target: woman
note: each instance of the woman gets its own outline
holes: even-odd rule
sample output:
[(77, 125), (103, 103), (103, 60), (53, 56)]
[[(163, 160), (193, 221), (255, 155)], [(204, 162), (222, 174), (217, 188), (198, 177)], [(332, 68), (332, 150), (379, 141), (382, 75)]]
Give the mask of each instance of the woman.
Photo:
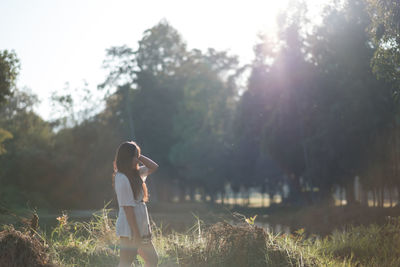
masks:
[[(116, 193), (119, 207), (119, 211), (116, 226), (116, 233), (120, 238), (120, 260), (119, 267), (130, 266), (138, 253), (145, 261), (145, 266), (157, 266), (158, 262), (158, 256), (151, 239), (151, 231), (146, 203), (148, 200), (148, 191), (145, 182), (146, 178), (159, 167), (155, 162), (141, 154), (141, 148), (134, 142), (124, 142), (118, 148), (115, 157), (114, 163), (113, 186)], [(145, 164), (139, 167), (139, 163)]]

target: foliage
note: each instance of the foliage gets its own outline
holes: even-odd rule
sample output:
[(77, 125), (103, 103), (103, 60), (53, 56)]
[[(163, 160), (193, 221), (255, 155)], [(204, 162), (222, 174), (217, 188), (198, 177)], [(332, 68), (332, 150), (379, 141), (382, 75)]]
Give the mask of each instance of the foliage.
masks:
[[(3, 50), (5, 51), (0, 51), (0, 108), (12, 94), (14, 89), (15, 89), (15, 85), (19, 69), (19, 61), (14, 51), (9, 52), (8, 50)], [(4, 141), (13, 137), (13, 135), (8, 131), (4, 129), (0, 128), (0, 155), (6, 152), (4, 145)]]
[[(0, 108), (0, 127), (6, 129), (14, 137), (5, 143), (6, 154), (2, 155), (0, 162), (0, 180), (4, 187), (0, 198), (12, 205), (19, 203), (23, 203), (30, 199), (35, 205), (39, 204), (45, 206), (47, 202), (33, 196), (39, 192), (43, 195), (48, 191), (47, 186), (53, 182), (50, 179), (52, 174), (48, 171), (52, 169), (53, 162), (50, 159), (52, 144), (53, 133), (50, 124), (33, 112), (33, 106), (37, 101), (37, 97), (28, 91), (15, 90), (13, 97), (9, 99), (7, 103)], [(17, 191), (15, 195), (9, 199), (4, 199), (9, 193), (3, 191), (8, 188), (12, 188)], [(21, 195), (25, 196), (18, 200)]]
[(400, 46), (400, 40), (399, 36), (400, 30), (400, 6), (398, 1), (390, 0), (368, 0), (368, 9), (371, 19), (370, 27), (368, 28), (374, 43), (377, 48), (372, 61), (373, 70), (378, 76), (395, 83), (398, 91), (400, 73), (398, 68), (400, 61), (400, 54), (399, 50)]
[[(396, 115), (395, 107), (391, 99), (391, 84), (379, 80), (371, 73), (370, 62), (375, 50), (365, 30), (370, 21), (363, 2), (348, 0), (342, 8), (326, 7), (322, 25), (314, 26), (308, 34), (304, 29), (309, 27), (304, 5), (298, 5), (280, 16), (279, 42), (274, 42), (269, 39), (261, 40), (255, 49), (256, 58), (252, 65), (247, 90), (240, 99), (237, 111), (235, 136), (240, 150), (246, 152), (238, 162), (243, 162), (242, 171), (248, 166), (253, 170), (249, 175), (256, 184), (266, 187), (276, 186), (275, 193), (285, 182), (290, 188), (289, 198), (284, 201), (291, 204), (308, 204), (318, 199), (331, 203), (332, 187), (337, 186), (346, 187), (348, 204), (354, 204), (353, 178), (358, 175), (364, 185), (368, 185), (372, 171), (367, 167), (369, 163), (378, 160), (378, 156), (369, 144), (383, 140), (386, 132), (392, 130)], [(269, 163), (267, 172), (255, 164), (261, 160), (266, 165), (270, 158), (276, 167)], [(318, 195), (313, 198), (312, 188), (318, 188)], [(389, 183), (393, 176), (387, 176), (384, 183)], [(383, 165), (378, 165), (389, 172)]]
[[(235, 194), (256, 187), (263, 193), (283, 195), (283, 204), (291, 205), (316, 203), (322, 201), (332, 204), (332, 192), (337, 187), (346, 188), (346, 199), (349, 204), (356, 204), (353, 185), (354, 177), (358, 175), (364, 190), (379, 194), (379, 205), (383, 205), (384, 188), (390, 188), (389, 193), (400, 186), (398, 177), (400, 173), (399, 110), (392, 98), (395, 90), (396, 74), (393, 67), (381, 69), (390, 79), (378, 80), (372, 71), (370, 61), (380, 53), (387, 53), (385, 60), (392, 55), (387, 43), (395, 37), (397, 4), (389, 1), (370, 1), (368, 14), (365, 1), (347, 0), (341, 5), (326, 5), (321, 24), (311, 25), (307, 13), (307, 5), (303, 3), (293, 5), (279, 16), (277, 36), (261, 35), (254, 48), (254, 60), (250, 65), (240, 66), (237, 56), (210, 48), (204, 51), (189, 48), (177, 29), (164, 20), (145, 31), (136, 49), (125, 46), (108, 48), (104, 67), (110, 72), (98, 88), (107, 90), (103, 104), (85, 85), (78, 90), (56, 91), (52, 96), (55, 119), (48, 122), (35, 113), (33, 108), (39, 99), (29, 91), (15, 89), (15, 78), (18, 73), (18, 61), (14, 53), (6, 52), (1, 53), (6, 66), (4, 82), (10, 89), (4, 96), (7, 101), (0, 106), (0, 146), (2, 154), (0, 160), (0, 182), (8, 186), (2, 188), (2, 198), (8, 197), (15, 204), (30, 200), (36, 204), (45, 205), (49, 203), (62, 208), (93, 208), (103, 201), (115, 198), (111, 185), (112, 161), (116, 147), (125, 140), (136, 140), (143, 150), (161, 166), (148, 180), (151, 199), (165, 201), (195, 199), (196, 192), (213, 202), (225, 193), (228, 183)], [(377, 28), (382, 22), (385, 27), (378, 40), (373, 38), (365, 31), (369, 26)], [(245, 88), (240, 87), (239, 80), (248, 78)], [(365, 196), (362, 203), (368, 205)]]
[(5, 153), (6, 151), (5, 146), (4, 148), (3, 142), (8, 139), (11, 139), (13, 137), (11, 133), (5, 130), (0, 128), (0, 155)]
[(6, 101), (7, 97), (11, 96), (16, 84), (16, 81), (20, 66), (19, 65), (19, 61), (14, 51), (3, 50), (5, 51), (0, 51), (0, 104)]

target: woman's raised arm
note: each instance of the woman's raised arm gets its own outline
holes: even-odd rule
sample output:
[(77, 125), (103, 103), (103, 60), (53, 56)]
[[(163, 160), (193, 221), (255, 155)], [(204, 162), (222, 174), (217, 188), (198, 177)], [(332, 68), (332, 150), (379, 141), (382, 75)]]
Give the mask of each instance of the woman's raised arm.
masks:
[(141, 162), (148, 168), (148, 174), (149, 174), (157, 170), (159, 166), (159, 165), (149, 158), (143, 155), (139, 155), (141, 156), (137, 159)]

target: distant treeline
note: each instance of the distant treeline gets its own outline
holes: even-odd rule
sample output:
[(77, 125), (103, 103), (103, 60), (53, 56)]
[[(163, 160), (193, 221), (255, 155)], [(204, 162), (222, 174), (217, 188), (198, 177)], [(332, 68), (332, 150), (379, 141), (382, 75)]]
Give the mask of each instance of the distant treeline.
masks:
[[(165, 20), (144, 32), (136, 50), (126, 46), (108, 48), (104, 65), (110, 72), (99, 88), (104, 95), (104, 109), (99, 110), (100, 105), (90, 91), (83, 88), (85, 102), (74, 102), (74, 95), (57, 92), (53, 96), (53, 106), (65, 112), (59, 118), (47, 122), (32, 110), (38, 100), (35, 95), (16, 88), (15, 82), (19, 67), (16, 53), (0, 50), (0, 150), (0, 200), (9, 205), (24, 205), (28, 199), (33, 205), (75, 208), (103, 207), (104, 202), (114, 197), (111, 185), (112, 162), (116, 148), (124, 140), (135, 140), (142, 148), (142, 152), (157, 162), (161, 168), (148, 180), (151, 201), (170, 201), (174, 198), (193, 200), (195, 192), (200, 192), (203, 197), (215, 201), (218, 195), (223, 195), (228, 182), (235, 193), (242, 188), (259, 187), (262, 192), (272, 195), (282, 192), (284, 184), (291, 190), (282, 203), (290, 205), (320, 202), (332, 203), (332, 190), (338, 186), (346, 189), (347, 204), (355, 204), (354, 177), (358, 176), (364, 192), (374, 192), (381, 204), (385, 188), (391, 195), (400, 189), (399, 74), (400, 48), (399, 7), (389, 1), (364, 1), (348, 0), (342, 5), (326, 5), (322, 24), (315, 25), (308, 20), (306, 4), (296, 4), (280, 15), (278, 21), (279, 28), (276, 36), (261, 35), (254, 47), (254, 61), (248, 65), (240, 65), (237, 57), (224, 51), (188, 49), (181, 35)], [(85, 106), (78, 114), (73, 111), (76, 105)], [(366, 194), (363, 195), (361, 204), (366, 204)]]

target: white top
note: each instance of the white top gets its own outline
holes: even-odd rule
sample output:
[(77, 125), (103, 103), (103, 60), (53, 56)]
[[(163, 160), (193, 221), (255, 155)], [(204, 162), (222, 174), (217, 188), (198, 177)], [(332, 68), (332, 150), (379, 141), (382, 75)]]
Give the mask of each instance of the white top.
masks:
[[(131, 229), (127, 220), (125, 212), (122, 206), (133, 206), (136, 217), (136, 219), (141, 236), (145, 236), (151, 233), (148, 214), (147, 209), (146, 203), (141, 201), (144, 195), (143, 190), (141, 188), (138, 200), (134, 199), (134, 195), (133, 193), (128, 179), (123, 173), (117, 172), (115, 176), (115, 189), (117, 197), (119, 209), (118, 217), (116, 223), (116, 235), (128, 237), (132, 239)], [(145, 166), (141, 166), (139, 169), (139, 173), (143, 181), (147, 181), (146, 180), (148, 173), (148, 168)]]

